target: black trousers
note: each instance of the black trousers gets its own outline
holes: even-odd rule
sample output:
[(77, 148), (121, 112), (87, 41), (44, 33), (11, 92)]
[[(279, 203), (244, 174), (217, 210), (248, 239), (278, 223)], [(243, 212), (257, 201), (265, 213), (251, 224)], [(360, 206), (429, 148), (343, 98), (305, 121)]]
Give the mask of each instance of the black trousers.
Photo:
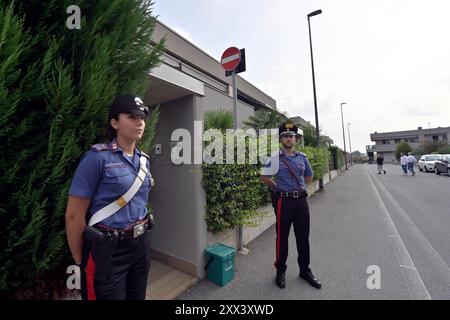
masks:
[(110, 234), (104, 241), (91, 242), (85, 241), (83, 245), (83, 254), (81, 268), (81, 292), (83, 300), (144, 300), (146, 292), (148, 274), (150, 267), (150, 260), (149, 231), (147, 230), (144, 234), (136, 238), (132, 239), (119, 240), (116, 235)]
[(278, 273), (286, 271), (287, 267), (286, 263), (288, 255), (288, 239), (292, 223), (294, 226), (294, 230), (298, 255), (297, 261), (301, 272), (305, 272), (310, 271), (309, 267), (310, 261), (309, 235), (310, 229), (310, 217), (309, 208), (306, 197), (294, 199), (292, 198), (280, 198), (276, 199), (275, 214), (276, 212), (276, 230), (277, 234), (276, 241), (276, 260), (274, 264)]

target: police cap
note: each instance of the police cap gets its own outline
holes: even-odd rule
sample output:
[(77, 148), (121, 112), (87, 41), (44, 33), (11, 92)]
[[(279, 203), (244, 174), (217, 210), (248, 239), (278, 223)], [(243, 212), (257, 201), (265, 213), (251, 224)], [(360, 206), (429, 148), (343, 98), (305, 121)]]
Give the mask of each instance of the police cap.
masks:
[(112, 104), (111, 104), (109, 112), (110, 118), (121, 113), (125, 113), (143, 116), (144, 117), (148, 117), (148, 107), (144, 106), (142, 99), (136, 96), (132, 95), (121, 95), (116, 97)]
[(298, 130), (298, 129), (294, 124), (290, 123), (283, 123), (279, 128), (279, 137), (281, 137), (284, 135), (291, 135), (295, 136), (297, 134)]

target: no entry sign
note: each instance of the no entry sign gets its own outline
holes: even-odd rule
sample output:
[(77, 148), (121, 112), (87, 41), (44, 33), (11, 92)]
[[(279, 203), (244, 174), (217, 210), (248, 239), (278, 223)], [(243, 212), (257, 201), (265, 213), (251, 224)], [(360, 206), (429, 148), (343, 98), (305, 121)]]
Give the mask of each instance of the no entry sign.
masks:
[(230, 48), (226, 49), (222, 55), (221, 59), (221, 63), (223, 67), (226, 71), (230, 71), (233, 70), (239, 65), (241, 57), (240, 51), (238, 48), (234, 47), (228, 47)]

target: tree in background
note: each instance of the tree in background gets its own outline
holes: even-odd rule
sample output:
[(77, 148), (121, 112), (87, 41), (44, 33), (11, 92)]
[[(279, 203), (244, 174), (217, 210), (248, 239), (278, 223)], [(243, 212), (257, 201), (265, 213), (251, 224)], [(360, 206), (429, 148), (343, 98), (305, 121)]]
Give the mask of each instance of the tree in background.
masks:
[(450, 145), (446, 144), (448, 145), (445, 145), (439, 148), (437, 151), (438, 154), (450, 154)]
[(361, 152), (358, 151), (358, 150), (351, 152), (351, 158), (353, 162), (362, 162), (362, 156)]
[(342, 150), (338, 147), (336, 146), (330, 146), (328, 149), (330, 153), (331, 161), (331, 166), (330, 170), (336, 170), (340, 169), (344, 164), (345, 166), (344, 154)]
[[(317, 136), (316, 131), (314, 126), (309, 126), (303, 129), (304, 139), (304, 145), (307, 146), (316, 146), (317, 144)], [(320, 145), (323, 146), (329, 147), (333, 144), (333, 140), (329, 137), (323, 134), (323, 129), (321, 128), (319, 129), (320, 141)]]
[(407, 142), (403, 141), (404, 142), (400, 142), (396, 147), (395, 154), (396, 159), (399, 160), (402, 154), (407, 154), (412, 151), (412, 149), (410, 145)]
[(268, 129), (277, 128), (284, 122), (288, 122), (288, 117), (283, 113), (281, 113), (275, 110), (269, 111), (261, 110), (256, 111), (254, 116), (249, 117), (248, 121), (243, 122), (244, 126), (255, 129), (255, 130), (262, 129)]
[(416, 149), (414, 150), (414, 154), (419, 155), (437, 153), (443, 153), (440, 151), (445, 151), (447, 146), (450, 146), (448, 144), (442, 141), (429, 141), (431, 142), (426, 142), (422, 144)]
[(217, 129), (221, 130), (232, 129), (234, 126), (234, 121), (233, 114), (229, 111), (222, 109), (217, 110), (209, 111), (204, 113), (204, 130), (213, 129)]
[[(150, 39), (156, 21), (151, 14), (151, 2), (147, 0), (81, 0), (75, 1), (81, 10), (81, 30), (66, 28), (66, 8), (75, 3), (66, 0), (26, 1), (0, 0), (0, 136), (2, 140), (0, 147), (0, 191), (0, 291), (10, 295), (18, 288), (37, 284), (36, 279), (45, 284), (42, 275), (54, 269), (71, 263), (65, 238), (64, 215), (70, 181), (81, 156), (94, 143), (104, 140), (108, 106), (117, 95), (129, 93), (143, 95), (148, 87), (148, 71), (158, 63), (164, 41), (150, 46)], [(141, 145), (147, 152), (158, 116), (157, 110), (147, 122), (148, 129)], [(52, 278), (64, 276), (64, 274), (53, 274)], [(38, 298), (49, 298), (48, 292)]]

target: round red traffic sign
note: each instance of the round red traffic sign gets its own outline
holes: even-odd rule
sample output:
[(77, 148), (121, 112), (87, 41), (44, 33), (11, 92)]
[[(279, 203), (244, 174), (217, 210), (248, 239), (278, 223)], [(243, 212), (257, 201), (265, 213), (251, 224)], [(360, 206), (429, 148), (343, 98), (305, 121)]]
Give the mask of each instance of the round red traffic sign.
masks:
[(233, 70), (239, 65), (241, 57), (240, 51), (238, 48), (234, 47), (228, 47), (230, 48), (226, 49), (222, 55), (221, 59), (221, 63), (223, 67), (226, 71), (231, 71)]

